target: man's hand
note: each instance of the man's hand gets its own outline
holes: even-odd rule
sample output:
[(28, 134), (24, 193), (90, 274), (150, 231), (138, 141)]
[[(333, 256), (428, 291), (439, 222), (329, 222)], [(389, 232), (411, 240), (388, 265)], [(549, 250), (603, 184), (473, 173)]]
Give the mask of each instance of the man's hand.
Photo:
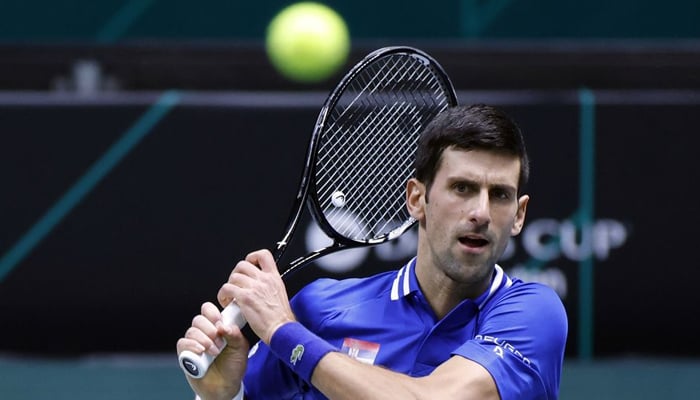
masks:
[[(248, 342), (238, 327), (224, 326), (220, 311), (214, 304), (207, 302), (202, 305), (200, 314), (193, 318), (192, 325), (186, 332), (183, 338), (179, 339), (177, 343), (177, 353), (188, 350), (198, 354), (206, 352), (212, 355), (218, 355), (208, 370), (205, 376), (200, 379), (192, 378), (186, 374), (188, 382), (194, 391), (203, 399), (223, 399), (230, 400), (238, 391), (246, 369), (249, 346)], [(226, 345), (222, 349), (225, 339)]]
[(218, 299), (222, 306), (235, 299), (249, 325), (260, 339), (269, 344), (271, 337), (280, 326), (288, 322), (295, 321), (286, 290), (273, 256), (268, 250), (261, 250), (248, 254), (245, 259), (237, 264), (229, 278), (228, 283), (224, 284), (218, 293)]

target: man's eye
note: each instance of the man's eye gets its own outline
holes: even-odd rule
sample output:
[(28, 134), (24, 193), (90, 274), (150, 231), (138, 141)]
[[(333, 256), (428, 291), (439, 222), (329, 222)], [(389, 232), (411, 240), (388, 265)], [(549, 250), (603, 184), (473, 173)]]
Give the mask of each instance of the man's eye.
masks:
[(454, 186), (454, 190), (460, 193), (463, 193), (468, 191), (468, 185), (463, 183), (456, 183)]
[(503, 190), (497, 190), (494, 192), (494, 196), (496, 199), (503, 200), (510, 200), (511, 196), (510, 192)]

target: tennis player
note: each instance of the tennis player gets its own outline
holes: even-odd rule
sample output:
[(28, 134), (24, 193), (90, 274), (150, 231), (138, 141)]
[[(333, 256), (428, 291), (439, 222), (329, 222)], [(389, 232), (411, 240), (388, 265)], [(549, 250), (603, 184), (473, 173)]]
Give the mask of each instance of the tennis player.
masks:
[[(417, 256), (397, 270), (359, 279), (321, 279), (307, 285), (290, 302), (270, 251), (255, 251), (239, 262), (217, 295), (222, 307), (235, 299), (252, 329), (262, 340), (251, 348), (238, 328), (223, 326), (218, 306), (206, 302), (177, 346), (178, 353), (187, 350), (219, 355), (202, 379), (187, 378), (193, 390), (203, 399), (429, 399), (557, 399), (568, 327), (566, 312), (560, 299), (550, 287), (509, 277), (497, 263), (511, 236), (517, 235), (523, 227), (529, 196), (523, 193), (529, 174), (529, 163), (521, 130), (505, 113), (489, 105), (455, 106), (438, 115), (422, 134), (415, 158), (416, 174), (406, 184), (406, 199), (409, 212), (418, 222)], [(224, 337), (228, 345), (220, 352), (216, 347)]]

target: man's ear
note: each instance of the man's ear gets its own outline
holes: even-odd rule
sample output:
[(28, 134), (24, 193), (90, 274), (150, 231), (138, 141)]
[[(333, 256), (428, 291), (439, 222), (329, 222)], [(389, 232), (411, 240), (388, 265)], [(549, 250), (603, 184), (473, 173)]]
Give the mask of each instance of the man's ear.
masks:
[(423, 220), (425, 213), (425, 186), (415, 178), (412, 178), (408, 180), (406, 188), (406, 202), (408, 211), (412, 217), (419, 221)]
[(515, 218), (514, 223), (511, 230), (511, 236), (515, 236), (519, 234), (523, 227), (525, 220), (526, 213), (529, 200), (529, 195), (522, 195), (518, 200), (518, 206)]

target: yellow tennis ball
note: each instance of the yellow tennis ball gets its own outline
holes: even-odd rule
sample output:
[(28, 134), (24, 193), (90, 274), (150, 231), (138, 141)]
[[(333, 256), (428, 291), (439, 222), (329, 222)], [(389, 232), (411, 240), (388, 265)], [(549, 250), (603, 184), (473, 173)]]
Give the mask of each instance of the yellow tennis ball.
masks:
[(266, 50), (271, 63), (279, 73), (291, 80), (304, 83), (310, 83), (322, 81), (329, 78), (346, 62), (350, 49), (350, 36), (348, 28), (344, 20), (336, 11), (325, 5), (313, 2), (299, 2), (282, 9), (271, 21), (268, 26), (266, 36)]

